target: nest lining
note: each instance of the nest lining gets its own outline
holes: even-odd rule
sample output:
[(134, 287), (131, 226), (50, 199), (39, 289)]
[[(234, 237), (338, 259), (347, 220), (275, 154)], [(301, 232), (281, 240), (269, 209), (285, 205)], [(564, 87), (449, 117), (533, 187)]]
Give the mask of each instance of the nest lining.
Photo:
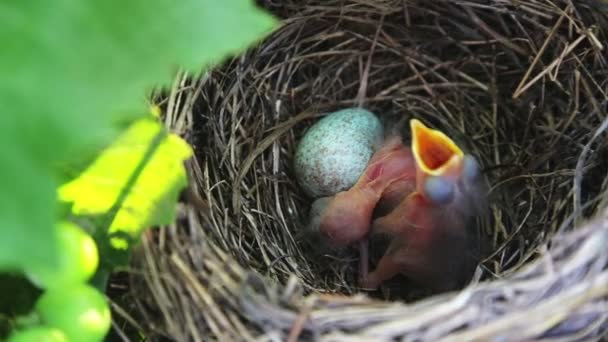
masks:
[[(480, 338), (500, 333), (509, 340), (521, 333), (529, 337), (596, 336), (606, 329), (607, 252), (590, 241), (606, 241), (606, 217), (566, 234), (602, 209), (607, 182), (607, 145), (601, 138), (607, 103), (608, 67), (603, 41), (608, 41), (608, 7), (596, 1), (530, 1), (523, 3), (500, 1), (349, 1), (264, 2), (265, 6), (284, 18), (282, 27), (256, 47), (196, 80), (182, 74), (164, 103), (168, 125), (195, 145), (197, 158), (188, 164), (192, 182), (190, 196), (176, 225), (154, 233), (154, 238), (144, 240), (143, 256), (133, 264), (143, 270), (132, 277), (132, 296), (151, 334), (179, 340), (198, 340), (211, 335), (218, 339), (252, 339), (259, 336), (281, 340), (291, 336), (336, 340), (349, 337), (428, 339), (443, 337)], [(419, 118), (442, 130), (478, 158), (491, 185), (491, 216), (480, 225), (491, 249), (478, 270), (477, 279), (488, 279), (457, 294), (432, 297), (413, 306), (354, 297), (343, 298), (327, 294), (356, 294), (356, 253), (319, 257), (300, 236), (310, 202), (295, 182), (292, 160), (296, 144), (310, 125), (327, 112), (359, 104), (389, 120), (405, 116)], [(555, 313), (554, 320), (529, 319), (536, 306)], [(545, 243), (558, 232), (554, 242)]]

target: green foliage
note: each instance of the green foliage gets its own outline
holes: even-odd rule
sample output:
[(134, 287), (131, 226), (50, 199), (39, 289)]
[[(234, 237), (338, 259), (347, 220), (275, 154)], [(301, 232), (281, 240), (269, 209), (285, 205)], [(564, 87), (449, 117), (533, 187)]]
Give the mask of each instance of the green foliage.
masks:
[[(42, 170), (34, 159), (26, 157), (24, 151), (19, 148), (19, 143), (2, 141), (16, 133), (4, 129), (0, 123), (0, 141), (5, 148), (0, 149), (0, 187), (2, 191), (0, 198), (0, 269), (14, 270), (27, 265), (38, 266), (53, 260), (53, 253), (56, 240), (53, 233), (52, 227), (55, 220), (56, 200), (55, 189), (52, 177), (47, 170)], [(0, 118), (10, 114), (0, 113)]]
[[(201, 71), (230, 54), (237, 52), (269, 32), (275, 25), (275, 19), (254, 7), (252, 0), (135, 0), (129, 1), (26, 0), (0, 2), (0, 111), (0, 189), (0, 271), (26, 274), (46, 289), (36, 306), (39, 316), (27, 315), (26, 329), (13, 336), (29, 339), (39, 336), (54, 336), (49, 327), (56, 327), (69, 338), (100, 338), (109, 330), (110, 314), (102, 295), (84, 284), (98, 264), (91, 259), (91, 239), (60, 233), (66, 219), (79, 219), (96, 240), (100, 263), (107, 272), (128, 259), (129, 249), (145, 228), (170, 222), (174, 219), (175, 201), (187, 182), (183, 162), (193, 153), (186, 143), (143, 114), (147, 108), (146, 95), (153, 87), (167, 85), (178, 67), (194, 72)], [(24, 288), (29, 295), (27, 301), (16, 295), (19, 305), (1, 299), (0, 329), (15, 322), (10, 315), (21, 315), (30, 310), (41, 289)], [(88, 307), (92, 316), (99, 314), (99, 325), (81, 325), (76, 317)], [(0, 293), (10, 294), (9, 283), (0, 281)], [(35, 325), (41, 316), (46, 326)]]
[(60, 330), (67, 336), (69, 341), (87, 341), (91, 342), (102, 341), (109, 330), (111, 323), (111, 319), (110, 308), (103, 295), (96, 289), (90, 286), (82, 284), (78, 284), (57, 288), (47, 290), (38, 300), (36, 304), (36, 311), (40, 316), (42, 323), (46, 325)]
[(41, 326), (37, 326), (21, 331), (16, 331), (9, 337), (8, 342), (67, 342), (68, 340), (64, 333), (58, 329), (54, 328), (47, 327)]
[[(269, 30), (275, 22), (270, 16), (255, 10), (250, 0), (187, 0), (175, 2), (170, 0), (96, 1), (59, 0), (51, 2), (31, 0), (27, 1), (5, 1), (0, 4), (0, 41), (4, 42), (0, 54), (0, 141), (5, 147), (0, 154), (0, 161), (3, 166), (0, 176), (0, 186), (6, 195), (0, 201), (0, 268), (19, 267), (55, 260), (52, 225), (57, 213), (54, 189), (63, 172), (88, 161), (146, 108), (145, 95), (154, 85), (167, 83), (178, 65), (192, 71), (217, 61), (228, 53), (237, 51)], [(27, 249), (33, 251), (24, 255), (18, 252)]]
[(89, 280), (97, 270), (99, 259), (97, 246), (89, 234), (85, 232), (79, 227), (69, 222), (62, 221), (58, 223), (55, 228), (55, 232), (58, 238), (58, 245), (57, 247), (59, 259), (55, 267), (40, 267), (30, 268), (25, 270), (30, 279), (41, 288), (58, 287), (68, 286), (72, 284), (85, 282)]
[(143, 229), (155, 225), (172, 223), (175, 215), (175, 204), (179, 194), (187, 182), (183, 161), (191, 156), (192, 150), (182, 139), (168, 132), (152, 118), (138, 120), (130, 127), (110, 146), (99, 157), (80, 177), (61, 187), (59, 192), (62, 200), (73, 203), (73, 213), (90, 219), (96, 229), (93, 233), (102, 252), (107, 258), (104, 262), (111, 265), (121, 264), (127, 261), (129, 247), (138, 240)]

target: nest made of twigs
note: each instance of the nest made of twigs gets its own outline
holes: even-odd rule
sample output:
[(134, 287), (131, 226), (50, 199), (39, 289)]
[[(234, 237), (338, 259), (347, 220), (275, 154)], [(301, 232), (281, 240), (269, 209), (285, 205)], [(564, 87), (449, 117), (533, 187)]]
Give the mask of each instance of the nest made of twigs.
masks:
[[(524, 1), (395, 1), (381, 0), (266, 1), (262, 4), (282, 18), (282, 26), (254, 48), (196, 79), (181, 75), (163, 102), (167, 125), (194, 145), (197, 157), (187, 164), (192, 183), (176, 224), (154, 232), (143, 241), (142, 253), (134, 259), (130, 294), (141, 325), (153, 338), (162, 336), (181, 341), (214, 339), (225, 340), (345, 339), (470, 340), (500, 337), (505, 341), (537, 338), (584, 339), (599, 336), (608, 329), (608, 215), (602, 213), (608, 181), (607, 146), (603, 133), (607, 124), (608, 61), (604, 42), (608, 42), (608, 7), (599, 1), (534, 0)], [(379, 300), (356, 294), (356, 253), (336, 256), (313, 256), (309, 245), (299, 239), (311, 200), (305, 197), (295, 181), (291, 160), (297, 143), (311, 123), (331, 110), (360, 105), (386, 117), (417, 117), (456, 138), (468, 151), (477, 157), (490, 184), (490, 216), (480, 227), (490, 247), (472, 284), (460, 292), (436, 296), (411, 304)]]

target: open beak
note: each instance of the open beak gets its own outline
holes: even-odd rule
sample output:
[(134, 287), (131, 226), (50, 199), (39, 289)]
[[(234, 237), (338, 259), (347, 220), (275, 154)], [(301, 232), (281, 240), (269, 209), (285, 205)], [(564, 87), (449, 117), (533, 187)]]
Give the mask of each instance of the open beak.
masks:
[(418, 192), (425, 193), (424, 188), (426, 182), (429, 177), (440, 177), (446, 181), (452, 181), (456, 182), (458, 178), (462, 174), (464, 155), (463, 151), (447, 136), (442, 132), (426, 127), (423, 123), (416, 119), (412, 119), (410, 123), (412, 138), (412, 151), (415, 159), (417, 171), (416, 182)]

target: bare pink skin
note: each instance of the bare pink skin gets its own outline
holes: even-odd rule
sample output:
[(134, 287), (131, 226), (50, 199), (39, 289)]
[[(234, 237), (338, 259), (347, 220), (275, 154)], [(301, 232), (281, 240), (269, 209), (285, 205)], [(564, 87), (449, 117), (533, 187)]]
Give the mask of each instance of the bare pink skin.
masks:
[[(376, 207), (379, 203), (390, 208), (395, 207), (403, 196), (404, 189), (414, 188), (416, 171), (414, 159), (410, 149), (404, 146), (400, 138), (394, 137), (387, 140), (383, 146), (374, 154), (364, 172), (355, 185), (349, 190), (338, 193), (330, 200), (327, 206), (322, 212), (318, 228), (320, 233), (324, 235), (336, 246), (346, 246), (365, 238), (371, 227), (372, 216)], [(382, 201), (384, 193), (391, 194)]]
[(406, 176), (402, 179), (399, 179), (393, 182), (385, 189), (380, 200), (377, 204), (374, 214), (378, 216), (383, 216), (393, 211), (407, 196), (416, 191), (416, 186), (415, 177), (410, 175)]
[(391, 242), (387, 250), (374, 271), (366, 275), (362, 275), (360, 283), (361, 287), (368, 289), (376, 289), (384, 282), (392, 278), (398, 274), (402, 274), (422, 285), (439, 290), (454, 287), (455, 280), (459, 278), (460, 268), (460, 260), (462, 260), (462, 251), (466, 249), (466, 237), (464, 223), (449, 213), (435, 207), (430, 203), (419, 193), (414, 193), (405, 200), (393, 211), (388, 215), (374, 221), (374, 233), (388, 234), (391, 238)]
[(411, 120), (410, 125), (412, 132), (412, 146), (415, 163), (414, 190), (409, 189), (410, 183), (399, 184), (393, 183), (394, 191), (387, 192), (384, 211), (373, 223), (372, 234), (387, 234), (391, 242), (373, 272), (360, 272), (360, 286), (369, 289), (376, 289), (384, 282), (400, 274), (428, 288), (439, 291), (452, 290), (464, 285), (471, 278), (477, 260), (476, 249), (472, 242), (476, 236), (469, 235), (468, 228), (472, 218), (480, 213), (485, 201), (479, 167), (473, 157), (464, 154), (449, 137), (439, 131), (428, 128), (418, 120)]
[[(358, 243), (360, 254), (360, 286), (366, 289), (375, 289), (399, 273), (424, 286), (437, 290), (451, 290), (465, 283), (474, 268), (474, 260), (465, 256), (469, 248), (469, 237), (466, 230), (469, 218), (474, 214), (474, 203), (480, 202), (481, 193), (476, 186), (463, 178), (459, 167), (447, 170), (442, 174), (456, 185), (455, 199), (449, 204), (440, 205), (432, 203), (423, 193), (423, 183), (427, 177), (421, 177), (411, 149), (403, 145), (400, 137), (392, 137), (374, 154), (363, 174), (351, 189), (341, 192), (330, 198), (320, 208), (315, 227), (332, 245), (341, 247)], [(374, 270), (369, 274), (368, 246), (366, 237), (370, 234), (389, 234), (390, 245)]]
[(452, 290), (465, 285), (472, 275), (478, 258), (471, 243), (476, 240), (466, 231), (471, 218), (479, 213), (479, 208), (472, 206), (483, 201), (483, 188), (480, 183), (471, 182), (461, 177), (455, 181), (456, 187), (454, 200), (447, 204), (442, 205), (434, 204), (420, 192), (412, 192), (388, 214), (374, 220), (371, 234), (387, 234), (391, 241), (385, 253), (371, 273), (360, 273), (360, 287), (367, 289), (376, 289), (384, 282), (399, 274), (403, 275), (423, 286), (438, 291)]

